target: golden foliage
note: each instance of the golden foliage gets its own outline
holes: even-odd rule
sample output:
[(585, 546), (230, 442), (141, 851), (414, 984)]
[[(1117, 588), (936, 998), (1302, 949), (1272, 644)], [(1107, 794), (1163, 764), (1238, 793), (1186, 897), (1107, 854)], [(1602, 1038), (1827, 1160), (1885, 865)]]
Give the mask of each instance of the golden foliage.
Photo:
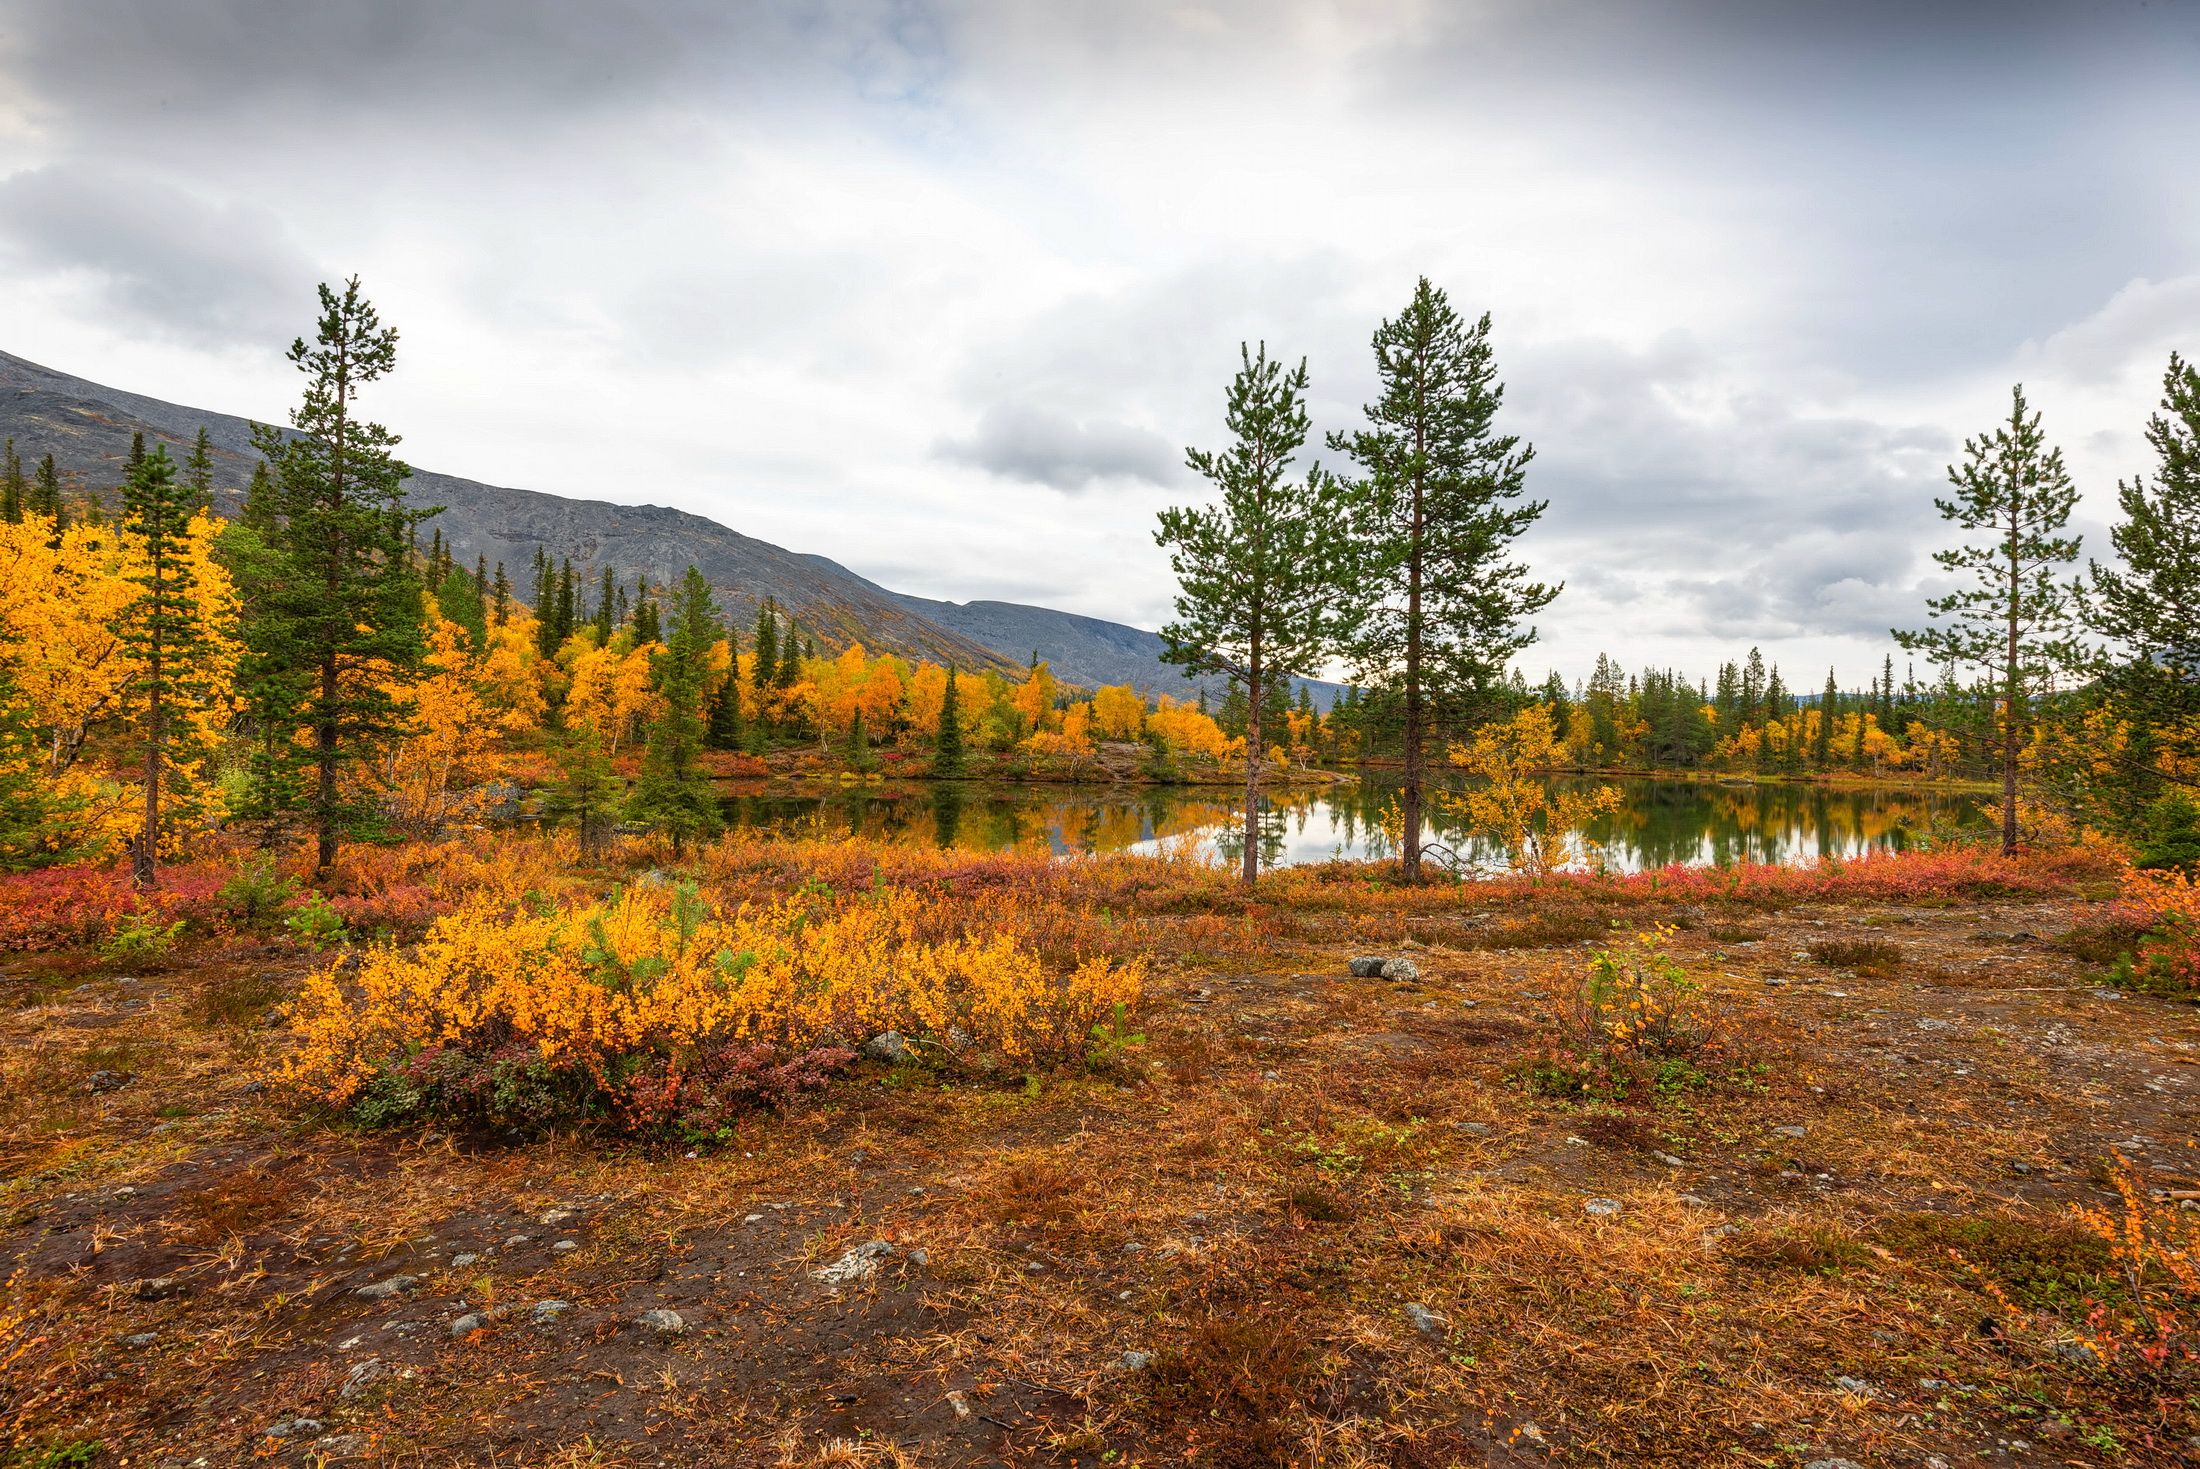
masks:
[(1471, 832), (1492, 839), (1504, 848), (1511, 870), (1532, 877), (1583, 864), (1595, 856), (1595, 845), (1579, 832), (1596, 814), (1618, 809), (1623, 802), (1619, 790), (1605, 786), (1592, 792), (1553, 792), (1545, 775), (1566, 752), (1547, 707), (1531, 704), (1505, 723), (1490, 723), (1477, 730), (1469, 744), (1450, 746), (1448, 760), (1478, 782), (1455, 794), (1441, 793), (1437, 801)]

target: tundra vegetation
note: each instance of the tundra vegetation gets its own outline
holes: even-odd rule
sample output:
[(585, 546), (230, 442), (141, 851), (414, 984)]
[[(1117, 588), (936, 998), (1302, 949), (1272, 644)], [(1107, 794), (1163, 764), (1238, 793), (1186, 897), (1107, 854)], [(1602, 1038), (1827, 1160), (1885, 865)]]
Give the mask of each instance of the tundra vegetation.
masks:
[[(324, 292), (291, 433), (269, 432), (238, 518), (214, 518), (205, 445), (145, 445), (109, 498), (7, 448), (0, 478), (0, 1464), (827, 1464), (2166, 1463), (2200, 1450), (2200, 1164), (2190, 1126), (2200, 1050), (2200, 678), (2194, 633), (2200, 379), (2171, 361), (2148, 474), (2121, 486), (2114, 564), (2079, 564), (2043, 423), (2024, 401), (1954, 469), (1952, 566), (1976, 580), (1931, 610), (1934, 676), (1799, 698), (1753, 653), (1703, 684), (1605, 661), (1580, 688), (1517, 671), (1548, 597), (1510, 546), (1533, 517), (1528, 448), (1503, 434), (1493, 332), (1426, 285), (1374, 337), (1386, 395), (1337, 446), (1353, 477), (1300, 466), (1308, 374), (1249, 349), (1227, 401), (1229, 448), (1192, 456), (1222, 497), (1161, 522), (1185, 584), (1171, 639), (1185, 664), (1239, 676), (1217, 707), (1125, 688), (1068, 689), (1036, 658), (1019, 679), (830, 647), (769, 603), (738, 630), (700, 576), (658, 587), (613, 567), (464, 565), (361, 400), (397, 357), (357, 282)], [(728, 779), (1199, 778), (1239, 793), (1395, 756), (1413, 793), (1390, 815), (1399, 860), (1226, 870), (1184, 848), (1104, 857), (719, 830), (717, 792)], [(1581, 832), (1611, 795), (1546, 780), (1557, 769), (1994, 780), (1994, 838), (1822, 863), (1605, 871)], [(1423, 815), (1446, 807), (1507, 861), (1480, 875), (1425, 840)], [(1336, 664), (1356, 688), (1321, 710), (1282, 681)]]

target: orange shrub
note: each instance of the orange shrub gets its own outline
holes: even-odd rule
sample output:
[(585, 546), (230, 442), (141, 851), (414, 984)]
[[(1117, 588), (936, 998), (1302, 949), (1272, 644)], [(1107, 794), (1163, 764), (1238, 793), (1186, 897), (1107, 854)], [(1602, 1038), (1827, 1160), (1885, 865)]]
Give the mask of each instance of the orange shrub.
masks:
[(2200, 993), (2200, 885), (2179, 870), (2155, 871), (2129, 867), (2123, 874), (2120, 901), (2133, 923), (2148, 930), (2134, 963), (2143, 978), (2173, 990)]
[(1041, 1063), (1078, 1054), (1101, 1016), (1139, 998), (1146, 966), (1094, 957), (1052, 968), (1017, 934), (953, 919), (941, 899), (890, 887), (839, 897), (815, 889), (726, 911), (710, 906), (690, 887), (633, 886), (602, 902), (572, 908), (514, 907), (484, 894), (435, 922), (415, 950), (383, 947), (309, 977), (291, 1011), (303, 1041), (279, 1074), (293, 1094), (380, 1122), (422, 1111), (470, 1113), (501, 1125), (603, 1115), (638, 1126), (694, 1111), (692, 1078), (708, 1078), (711, 1096), (760, 1095), (793, 1086), (793, 1066), (810, 1082), (874, 1033), (897, 1030), (919, 1049), (952, 1055), (991, 1050), (1012, 1063)]

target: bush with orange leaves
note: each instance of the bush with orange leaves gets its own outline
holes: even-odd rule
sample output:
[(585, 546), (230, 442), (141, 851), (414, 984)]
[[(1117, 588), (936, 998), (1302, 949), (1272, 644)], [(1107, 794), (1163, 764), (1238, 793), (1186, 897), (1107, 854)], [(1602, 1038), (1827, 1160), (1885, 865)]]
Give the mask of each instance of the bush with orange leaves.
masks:
[(1016, 934), (962, 925), (947, 933), (944, 897), (888, 887), (841, 898), (820, 887), (727, 911), (710, 905), (690, 886), (642, 885), (574, 909), (474, 898), (432, 925), (417, 948), (383, 947), (309, 977), (290, 1012), (301, 1042), (278, 1076), (290, 1093), (374, 1125), (427, 1117), (522, 1133), (569, 1121), (709, 1137), (740, 1109), (821, 1084), (867, 1037), (894, 1030), (919, 1054), (951, 1062), (989, 1057), (1023, 1067), (1076, 1057), (1099, 1019), (1139, 999), (1146, 966), (1094, 957), (1052, 968)]
[(2079, 1224), (2106, 1245), (2123, 1292), (2116, 1303), (2091, 1302), (2079, 1339), (2098, 1365), (2110, 1371), (2132, 1374), (2159, 1384), (2191, 1376), (2200, 1366), (2200, 1219), (2171, 1200), (2154, 1198), (2130, 1163), (2118, 1153), (2110, 1178), (2120, 1201), (2114, 1210), (2082, 1205), (2074, 1209)]
[(2200, 886), (2182, 871), (2127, 868), (2123, 875), (2119, 903), (2132, 923), (2146, 931), (2132, 962), (2132, 977), (2144, 986), (2182, 994), (2200, 994)]
[(1592, 1097), (1616, 1101), (1659, 1097), (1711, 1083), (1715, 1067), (1738, 1079), (1718, 1017), (1705, 1005), (1700, 985), (1666, 949), (1674, 930), (1662, 925), (1636, 935), (1630, 942), (1592, 953), (1579, 979), (1564, 988), (1554, 1019), (1555, 1038), (1511, 1070), (1531, 1090), (1551, 1095)]

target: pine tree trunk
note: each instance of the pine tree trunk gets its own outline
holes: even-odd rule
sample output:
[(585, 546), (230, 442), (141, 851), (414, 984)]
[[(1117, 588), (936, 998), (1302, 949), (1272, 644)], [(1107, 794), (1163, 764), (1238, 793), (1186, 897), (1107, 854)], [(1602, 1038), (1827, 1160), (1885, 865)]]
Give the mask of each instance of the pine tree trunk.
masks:
[(1259, 869), (1258, 832), (1259, 769), (1261, 750), (1261, 700), (1264, 684), (1256, 641), (1247, 678), (1249, 701), (1246, 742), (1246, 778), (1243, 819), (1242, 881), (1248, 885), (1256, 883)]
[[(1406, 634), (1406, 689), (1404, 743), (1404, 772), (1401, 810), (1403, 839), (1402, 876), (1409, 885), (1420, 881), (1422, 856), (1424, 715), (1422, 680), (1422, 587), (1426, 528), (1422, 475), (1417, 471), (1413, 481), (1408, 563), (1408, 600)], [(1416, 465), (1425, 463), (1426, 444), (1424, 427), (1415, 423)]]
[(2019, 531), (2021, 502), (2012, 491), (2008, 553), (2010, 565), (2007, 616), (2007, 661), (2005, 672), (2002, 771), (2002, 851), (2005, 856), (2014, 855), (2019, 844), (2016, 805), (2019, 744), (2018, 736), (2019, 702), (2022, 686), (2019, 659), (2019, 617), (2021, 590)]
[(315, 728), (317, 777), (315, 808), (316, 830), (316, 874), (326, 871), (334, 862), (337, 850), (336, 816), (337, 736), (334, 713), (339, 686), (335, 660), (326, 659), (321, 668), (322, 713)]
[(157, 885), (156, 855), (159, 826), (159, 794), (161, 771), (162, 710), (160, 696), (161, 660), (156, 640), (149, 663), (148, 725), (143, 774), (144, 786), (143, 828), (133, 858), (133, 884), (139, 891), (149, 891)]

